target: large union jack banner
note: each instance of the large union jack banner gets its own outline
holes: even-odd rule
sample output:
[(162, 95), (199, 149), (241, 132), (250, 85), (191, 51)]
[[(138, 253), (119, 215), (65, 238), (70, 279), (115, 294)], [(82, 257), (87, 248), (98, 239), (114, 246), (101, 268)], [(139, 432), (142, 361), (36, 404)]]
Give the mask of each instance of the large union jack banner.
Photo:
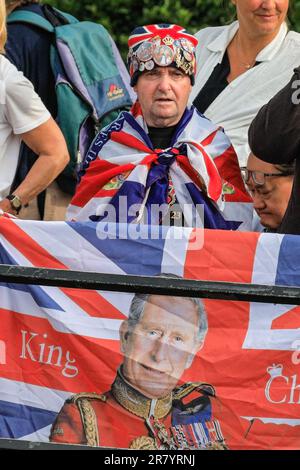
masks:
[[(119, 326), (127, 317), (132, 294), (0, 283), (0, 437), (45, 441), (49, 439), (50, 429), (66, 399), (72, 395), (83, 391), (102, 393), (109, 389), (122, 359), (119, 342)], [(16, 220), (0, 217), (0, 263), (4, 264), (123, 274), (156, 275), (160, 273), (172, 273), (183, 277), (204, 280), (300, 286), (300, 237), (269, 234), (248, 233), (168, 227), (149, 238), (149, 228), (140, 229), (139, 233), (130, 233), (126, 227), (118, 230), (95, 223), (34, 222)], [(278, 305), (232, 301), (204, 300), (208, 318), (208, 331), (203, 348), (197, 355), (191, 367), (184, 372), (183, 382), (201, 381), (213, 385), (217, 393), (219, 405), (216, 412), (227, 446), (232, 449), (297, 449), (299, 445), (300, 423), (299, 415), (300, 397), (299, 355), (300, 337), (299, 308), (292, 305)], [(198, 232), (197, 246), (194, 237)]]

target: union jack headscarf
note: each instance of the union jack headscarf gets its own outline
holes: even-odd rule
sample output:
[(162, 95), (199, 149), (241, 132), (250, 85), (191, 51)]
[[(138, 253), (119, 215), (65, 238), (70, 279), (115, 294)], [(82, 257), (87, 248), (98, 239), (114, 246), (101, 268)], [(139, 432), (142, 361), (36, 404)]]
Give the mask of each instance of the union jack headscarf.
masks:
[[(122, 198), (126, 198), (128, 208), (134, 206), (150, 212), (152, 204), (168, 206), (168, 183), (171, 176), (179, 206), (183, 210), (186, 224), (191, 227), (251, 230), (252, 208), (251, 200), (244, 186), (235, 152), (223, 130), (199, 114), (195, 107), (187, 108), (176, 129), (169, 149), (154, 149), (147, 133), (148, 129), (143, 117), (140, 106), (137, 101), (131, 111), (122, 113), (113, 123), (98, 134), (89, 151), (80, 175), (80, 181), (68, 210), (68, 219), (80, 221), (92, 220), (97, 221), (103, 220), (103, 214), (113, 208), (116, 215), (116, 222), (136, 222), (136, 214), (120, 210)], [(198, 205), (204, 206), (204, 222), (197, 218), (193, 209)], [(192, 209), (186, 213), (185, 206)]]
[(127, 59), (129, 71), (131, 78), (131, 86), (135, 85), (139, 74), (146, 70), (151, 70), (155, 67), (172, 66), (178, 68), (191, 77), (192, 86), (194, 83), (194, 78), (196, 71), (196, 66), (195, 49), (198, 43), (197, 38), (188, 32), (181, 26), (173, 24), (153, 24), (135, 28), (129, 37), (128, 41), (129, 51)]

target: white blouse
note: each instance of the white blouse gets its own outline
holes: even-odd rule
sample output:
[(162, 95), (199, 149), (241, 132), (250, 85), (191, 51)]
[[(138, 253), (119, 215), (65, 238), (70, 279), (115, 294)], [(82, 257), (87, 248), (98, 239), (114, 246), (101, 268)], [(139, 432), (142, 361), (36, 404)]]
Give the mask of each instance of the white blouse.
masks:
[(47, 110), (38, 96), (35, 92), (32, 84), (24, 77), (23, 73), (18, 71), (3, 55), (0, 55), (0, 201), (9, 194), (11, 185), (14, 179), (17, 167), (21, 141), (20, 135), (29, 131), (37, 127), (45, 122), (50, 118), (50, 114)]
[[(285, 22), (281, 27), (276, 37), (257, 55), (256, 60), (260, 63), (239, 76), (228, 85), (211, 104), (205, 112), (205, 116), (215, 123), (224, 128), (236, 151), (241, 166), (245, 166), (250, 149), (248, 145), (248, 128), (260, 108), (275, 94), (288, 83), (295, 67), (300, 65), (300, 34), (293, 31), (288, 32)], [(227, 47), (238, 29), (239, 25), (237, 21), (227, 26), (206, 28), (199, 31), (196, 35), (199, 42), (196, 53), (197, 61), (197, 69), (196, 80), (190, 96), (190, 104), (194, 100), (210, 76), (215, 66), (221, 62)]]

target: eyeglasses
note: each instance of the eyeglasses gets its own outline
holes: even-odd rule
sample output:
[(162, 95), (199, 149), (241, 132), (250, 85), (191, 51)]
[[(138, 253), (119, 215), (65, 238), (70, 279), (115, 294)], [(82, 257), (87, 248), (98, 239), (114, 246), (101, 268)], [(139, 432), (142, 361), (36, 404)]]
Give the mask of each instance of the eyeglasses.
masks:
[(290, 176), (294, 173), (290, 172), (272, 173), (265, 173), (261, 171), (255, 171), (249, 170), (245, 167), (242, 167), (241, 170), (242, 176), (245, 183), (248, 184), (251, 177), (253, 181), (257, 186), (263, 186), (265, 183), (265, 178), (268, 177)]

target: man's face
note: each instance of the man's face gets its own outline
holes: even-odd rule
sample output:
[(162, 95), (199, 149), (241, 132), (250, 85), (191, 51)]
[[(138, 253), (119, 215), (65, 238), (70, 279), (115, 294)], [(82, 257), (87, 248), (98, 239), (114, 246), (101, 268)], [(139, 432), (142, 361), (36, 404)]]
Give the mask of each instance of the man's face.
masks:
[(124, 353), (123, 373), (125, 377), (135, 388), (149, 398), (158, 398), (166, 396), (174, 389), (185, 369), (190, 366), (194, 355), (201, 345), (197, 337), (199, 318), (197, 308), (191, 301), (187, 299), (159, 296), (151, 296), (146, 304), (140, 320), (132, 332), (128, 331), (127, 321), (122, 324), (121, 331), (122, 348)]
[(152, 70), (143, 72), (139, 77), (137, 83), (134, 88), (137, 94), (143, 113), (144, 118), (148, 126), (155, 127), (169, 127), (177, 124), (181, 118), (185, 110), (191, 90), (191, 81), (188, 75), (176, 68), (172, 67), (156, 67)]
[[(253, 199), (253, 205), (260, 219), (260, 223), (264, 226), (275, 231), (280, 225), (287, 208), (291, 193), (293, 182), (293, 176), (266, 176), (264, 185), (256, 185), (252, 177), (250, 178), (247, 185)], [(264, 173), (280, 174), (280, 171), (272, 164), (264, 162), (250, 153), (247, 164), (247, 170), (256, 171)]]

